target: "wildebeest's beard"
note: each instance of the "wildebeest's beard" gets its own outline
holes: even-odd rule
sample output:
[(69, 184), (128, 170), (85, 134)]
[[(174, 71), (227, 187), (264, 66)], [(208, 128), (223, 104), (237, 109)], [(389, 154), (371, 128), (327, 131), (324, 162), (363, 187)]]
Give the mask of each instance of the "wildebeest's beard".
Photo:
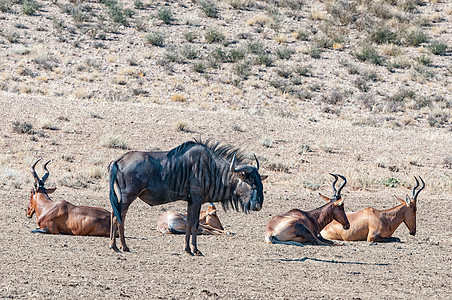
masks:
[(250, 210), (251, 206), (251, 202), (253, 194), (253, 190), (250, 185), (240, 180), (237, 184), (237, 185), (233, 193), (232, 199), (231, 203), (234, 209), (238, 210), (240, 204), (241, 209), (247, 214)]

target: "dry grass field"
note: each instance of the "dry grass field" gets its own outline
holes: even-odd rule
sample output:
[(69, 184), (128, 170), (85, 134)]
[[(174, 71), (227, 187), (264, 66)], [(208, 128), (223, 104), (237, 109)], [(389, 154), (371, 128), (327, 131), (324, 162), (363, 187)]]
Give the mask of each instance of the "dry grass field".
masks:
[[(452, 228), (451, 224), (452, 166), (452, 4), (443, 0), (320, 1), (302, 0), (268, 1), (239, 0), (217, 1), (69, 1), (0, 0), (0, 242), (2, 269), (0, 273), (0, 296), (5, 299), (103, 299), (107, 298), (182, 299), (448, 299), (452, 293)], [(202, 236), (197, 240), (204, 257), (191, 257), (183, 253), (183, 236), (160, 235), (155, 228), (158, 215), (167, 210), (185, 212), (185, 202), (152, 207), (137, 199), (128, 212), (125, 235), (132, 253), (116, 253), (108, 248), (108, 238), (33, 234), (37, 219), (24, 217), (33, 180), (28, 168), (36, 158), (51, 159), (48, 187), (57, 186), (51, 198), (109, 209), (107, 165), (128, 150), (168, 150), (192, 138), (209, 139), (240, 148), (251, 160), (255, 153), (261, 162), (261, 173), (270, 176), (264, 184), (265, 196), (263, 210), (248, 214), (219, 210), (220, 220), (232, 236)], [(417, 236), (411, 236), (403, 223), (394, 235), (402, 240), (397, 243), (337, 242), (340, 246), (307, 246), (265, 245), (264, 227), (271, 217), (294, 208), (309, 210), (324, 204), (318, 193), (331, 194), (331, 172), (342, 174), (349, 180), (343, 191), (346, 210), (353, 211), (372, 206), (381, 210), (396, 206), (398, 197), (411, 193), (415, 175), (424, 178), (427, 186), (418, 197)]]

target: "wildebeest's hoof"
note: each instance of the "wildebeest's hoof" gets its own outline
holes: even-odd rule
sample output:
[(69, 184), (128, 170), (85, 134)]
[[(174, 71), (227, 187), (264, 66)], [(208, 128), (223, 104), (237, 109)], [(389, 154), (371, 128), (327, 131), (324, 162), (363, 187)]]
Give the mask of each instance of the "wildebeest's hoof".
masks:
[(120, 252), (120, 251), (116, 245), (110, 245), (110, 249), (111, 249), (116, 252)]
[(205, 256), (200, 252), (202, 251), (196, 250), (192, 253), (196, 256)]
[(129, 248), (127, 246), (122, 248), (123, 252), (131, 252)]

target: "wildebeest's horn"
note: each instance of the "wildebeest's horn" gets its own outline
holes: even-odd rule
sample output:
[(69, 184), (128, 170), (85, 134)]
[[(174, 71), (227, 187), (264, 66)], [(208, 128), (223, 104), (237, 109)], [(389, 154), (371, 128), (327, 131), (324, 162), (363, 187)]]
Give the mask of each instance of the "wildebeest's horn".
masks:
[(43, 166), (43, 167), (46, 172), (44, 176), (42, 177), (42, 181), (43, 185), (44, 183), (48, 177), (49, 176), (49, 172), (47, 168), (47, 164), (50, 163), (51, 160), (48, 160)]
[(236, 154), (234, 154), (232, 161), (230, 165), (230, 172), (236, 172), (235, 168)]
[(256, 161), (256, 165), (257, 163), (256, 168), (258, 171), (259, 169), (259, 162), (256, 155), (254, 153), (254, 157)]
[(36, 160), (31, 166), (31, 172), (35, 180), (35, 182), (39, 183), (40, 180), (35, 170), (35, 168), (36, 164), (43, 158), (40, 158)]

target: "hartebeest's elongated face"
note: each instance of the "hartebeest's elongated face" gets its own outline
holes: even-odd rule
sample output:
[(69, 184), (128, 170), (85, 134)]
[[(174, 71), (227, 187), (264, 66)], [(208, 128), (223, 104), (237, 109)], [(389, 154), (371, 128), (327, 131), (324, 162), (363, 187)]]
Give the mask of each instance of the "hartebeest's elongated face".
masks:
[(50, 200), (47, 195), (54, 192), (56, 188), (51, 188), (47, 189), (43, 186), (49, 175), (49, 170), (48, 172), (47, 166), (50, 160), (46, 162), (43, 166), (45, 173), (41, 180), (35, 170), (36, 164), (42, 159), (40, 158), (35, 161), (32, 165), (30, 170), (32, 174), (35, 181), (34, 186), (30, 192), (30, 201), (27, 207), (26, 217), (31, 218), (36, 211), (38, 204), (38, 197), (45, 197)]
[(27, 207), (26, 214), (26, 218), (31, 218), (34, 214), (36, 210), (38, 203), (38, 201), (37, 196), (38, 198), (40, 193), (42, 197), (47, 197), (47, 194), (51, 194), (52, 193), (57, 189), (55, 188), (51, 188), (47, 189), (43, 187), (38, 188), (39, 192), (36, 191), (36, 188), (32, 188), (30, 192), (30, 201)]
[(333, 218), (343, 226), (344, 230), (348, 230), (350, 227), (349, 221), (346, 215), (344, 207), (343, 199), (341, 199), (334, 201), (333, 197), (332, 199), (331, 199), (319, 193), (319, 194), (323, 199), (329, 203), (332, 202), (333, 210)]
[(416, 213), (417, 209), (416, 204), (416, 200), (412, 199), (407, 195), (406, 196), (406, 200), (396, 197), (399, 201), (407, 207), (406, 211), (405, 209), (404, 217), (403, 221), (409, 230), (409, 234), (414, 236), (416, 233)]
[(416, 221), (417, 203), (417, 199), (419, 192), (425, 188), (425, 183), (421, 177), (419, 175), (419, 178), (422, 183), (422, 185), (419, 190), (416, 191), (420, 184), (419, 181), (415, 175), (416, 184), (414, 187), (412, 192), (412, 196), (410, 198), (407, 194), (405, 200), (404, 200), (400, 198), (396, 197), (402, 204), (406, 205), (407, 209), (405, 210), (404, 217), (403, 221), (408, 228), (409, 230), (409, 234), (414, 236), (416, 233)]

